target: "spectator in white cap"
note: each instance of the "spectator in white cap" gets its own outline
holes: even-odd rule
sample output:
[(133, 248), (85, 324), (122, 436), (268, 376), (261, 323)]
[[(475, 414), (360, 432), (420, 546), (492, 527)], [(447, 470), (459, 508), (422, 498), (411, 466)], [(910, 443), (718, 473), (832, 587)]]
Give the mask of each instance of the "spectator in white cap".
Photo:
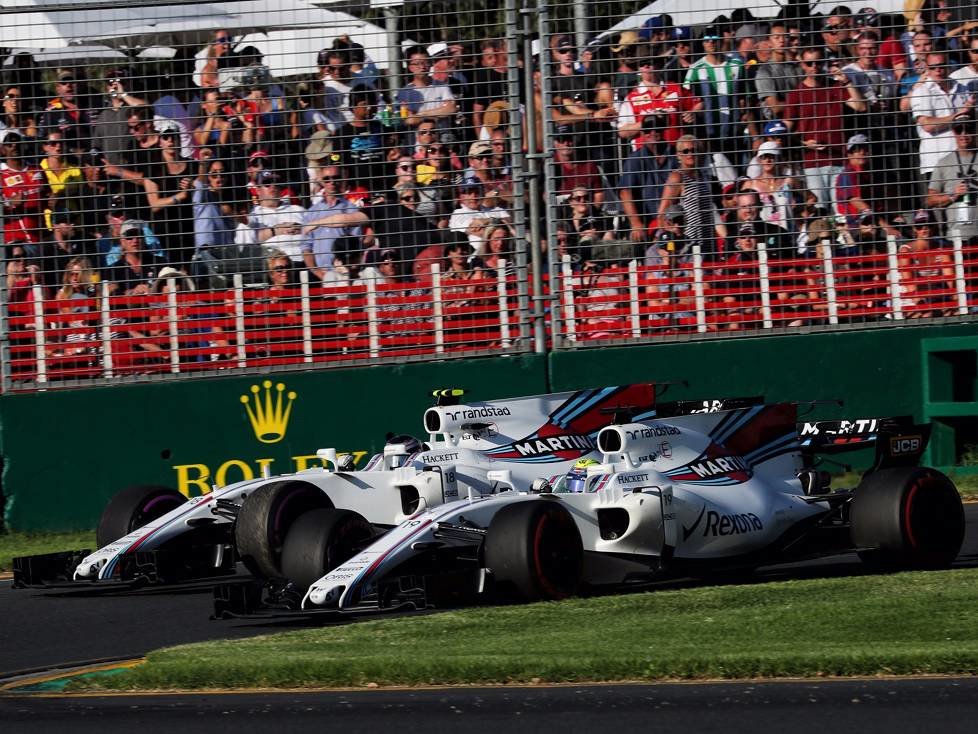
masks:
[(787, 230), (793, 230), (793, 208), (798, 199), (795, 179), (783, 171), (781, 163), (782, 149), (779, 143), (768, 141), (760, 145), (757, 152), (761, 172), (744, 184), (743, 190), (756, 192), (760, 203), (759, 218), (763, 221)]
[(859, 219), (866, 212), (872, 212), (872, 203), (873, 174), (869, 164), (870, 160), (870, 141), (864, 134), (855, 134), (848, 139), (846, 148), (847, 160), (837, 180), (836, 191), (837, 213), (845, 217), (850, 228), (855, 229)]

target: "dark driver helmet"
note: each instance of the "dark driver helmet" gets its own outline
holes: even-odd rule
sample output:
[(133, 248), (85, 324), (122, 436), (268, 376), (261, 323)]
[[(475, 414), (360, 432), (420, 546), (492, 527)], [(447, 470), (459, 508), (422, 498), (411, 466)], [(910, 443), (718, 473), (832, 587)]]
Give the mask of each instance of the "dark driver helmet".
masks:
[(585, 458), (577, 461), (566, 476), (566, 480), (564, 488), (566, 492), (579, 493), (584, 492), (586, 483), (588, 467), (600, 464), (597, 460), (590, 458)]

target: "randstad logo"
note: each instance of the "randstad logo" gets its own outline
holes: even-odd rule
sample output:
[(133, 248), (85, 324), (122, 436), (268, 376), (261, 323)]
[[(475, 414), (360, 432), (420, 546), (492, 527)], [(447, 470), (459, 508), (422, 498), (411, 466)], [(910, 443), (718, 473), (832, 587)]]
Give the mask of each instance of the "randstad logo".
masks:
[[(285, 386), (282, 382), (275, 385), (275, 393), (273, 397), (272, 382), (266, 379), (261, 386), (254, 385), (250, 388), (251, 396), (245, 395), (240, 396), (240, 401), (244, 405), (256, 438), (263, 443), (270, 444), (280, 442), (285, 436), (293, 403), (297, 396), (296, 392), (291, 391), (284, 395)], [(259, 394), (264, 387), (263, 396)]]

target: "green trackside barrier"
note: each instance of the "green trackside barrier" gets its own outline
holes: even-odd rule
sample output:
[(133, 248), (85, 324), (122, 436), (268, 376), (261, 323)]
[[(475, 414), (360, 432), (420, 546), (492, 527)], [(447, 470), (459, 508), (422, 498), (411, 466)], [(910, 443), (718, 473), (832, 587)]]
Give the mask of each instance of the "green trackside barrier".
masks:
[(934, 425), (929, 449), (930, 461), (939, 466), (955, 466), (958, 473), (978, 473), (978, 336), (950, 336), (923, 339), (921, 352), (923, 396), (922, 415)]
[(132, 484), (173, 485), (191, 497), (243, 478), (260, 476), (265, 467), (273, 475), (321, 464), (315, 453), (318, 448), (331, 447), (363, 457), (382, 449), (386, 431), (423, 436), (422, 412), (432, 405), (432, 388), (461, 387), (475, 400), (548, 392), (544, 357), (524, 356), (309, 372), (278, 372), (273, 374), (7, 395), (0, 397), (0, 436), (3, 461), (4, 526), (23, 531), (93, 529), (108, 498), (122, 487)]
[[(931, 464), (945, 468), (960, 462), (971, 437), (978, 445), (978, 389), (975, 385), (978, 327), (978, 323), (763, 337), (736, 337), (694, 342), (579, 349), (536, 355), (312, 372), (282, 372), (266, 375), (0, 396), (0, 443), (6, 527), (18, 530), (61, 530), (93, 527), (108, 496), (129, 483), (157, 483), (176, 486), (190, 495), (267, 470), (274, 475), (317, 464), (316, 449), (330, 446), (362, 456), (381, 449), (385, 431), (421, 434), (421, 412), (430, 405), (432, 387), (465, 387), (476, 400), (633, 382), (687, 380), (690, 386), (675, 385), (668, 393), (669, 399), (761, 394), (772, 400), (845, 400), (847, 406), (817, 405), (811, 418), (907, 414), (935, 423)], [(844, 457), (857, 468), (864, 468), (871, 458), (867, 453)]]

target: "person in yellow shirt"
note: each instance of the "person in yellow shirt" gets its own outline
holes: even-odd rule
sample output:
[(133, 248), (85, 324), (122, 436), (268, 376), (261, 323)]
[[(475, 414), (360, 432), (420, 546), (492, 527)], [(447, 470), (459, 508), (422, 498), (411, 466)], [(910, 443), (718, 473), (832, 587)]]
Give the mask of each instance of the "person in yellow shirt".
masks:
[(44, 157), (39, 164), (47, 182), (48, 198), (44, 213), (45, 225), (48, 230), (52, 230), (51, 214), (54, 209), (62, 208), (74, 211), (78, 209), (77, 197), (84, 182), (84, 177), (80, 168), (67, 160), (64, 155), (64, 142), (60, 131), (51, 131), (44, 141)]

